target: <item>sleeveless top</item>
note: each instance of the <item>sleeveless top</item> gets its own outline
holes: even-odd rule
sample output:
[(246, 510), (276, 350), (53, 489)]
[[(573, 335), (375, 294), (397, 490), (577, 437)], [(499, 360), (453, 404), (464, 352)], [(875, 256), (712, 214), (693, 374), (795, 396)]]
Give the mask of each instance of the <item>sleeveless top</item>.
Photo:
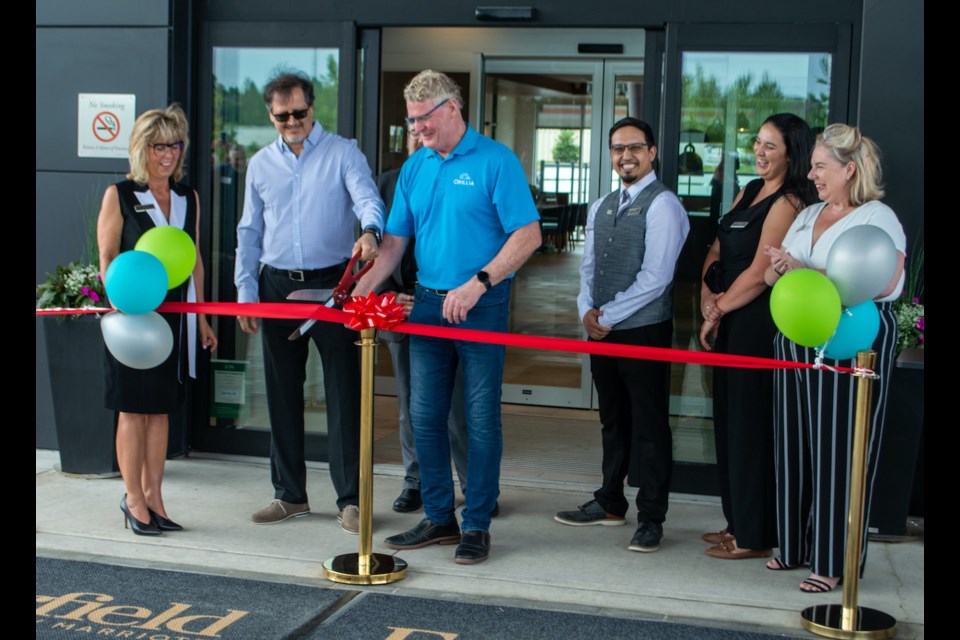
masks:
[(765, 184), (761, 178), (752, 181), (746, 186), (742, 197), (732, 209), (720, 219), (718, 226), (718, 234), (720, 253), (718, 283), (722, 291), (726, 291), (741, 273), (747, 269), (754, 260), (759, 243), (764, 222), (772, 206), (781, 196), (783, 191), (782, 187), (757, 203), (750, 204)]

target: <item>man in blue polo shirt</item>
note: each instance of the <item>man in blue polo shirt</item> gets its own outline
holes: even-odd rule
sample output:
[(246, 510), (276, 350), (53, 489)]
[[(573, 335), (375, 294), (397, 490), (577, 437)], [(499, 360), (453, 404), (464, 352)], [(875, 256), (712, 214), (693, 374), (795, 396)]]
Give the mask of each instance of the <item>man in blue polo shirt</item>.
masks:
[[(400, 174), (380, 255), (372, 271), (358, 283), (357, 294), (376, 288), (396, 267), (411, 236), (416, 236), (415, 254), (418, 266), (418, 283), (410, 321), (419, 324), (507, 332), (511, 276), (541, 244), (539, 219), (524, 172), (516, 156), (508, 148), (477, 133), (464, 122), (461, 113), (463, 103), (459, 87), (446, 75), (428, 69), (415, 76), (404, 89), (409, 126), (421, 137), (423, 148), (405, 162)], [(490, 516), (497, 500), (502, 444), (500, 401), (505, 347), (480, 343), (411, 336), (411, 414), (421, 474), (421, 493), (426, 517), (412, 530), (386, 538), (385, 547), (408, 550), (430, 545), (459, 543), (454, 558), (459, 564), (474, 564), (488, 558)], [(468, 440), (468, 482), (460, 530), (456, 517), (447, 425), (453, 383), (458, 364), (464, 377)]]

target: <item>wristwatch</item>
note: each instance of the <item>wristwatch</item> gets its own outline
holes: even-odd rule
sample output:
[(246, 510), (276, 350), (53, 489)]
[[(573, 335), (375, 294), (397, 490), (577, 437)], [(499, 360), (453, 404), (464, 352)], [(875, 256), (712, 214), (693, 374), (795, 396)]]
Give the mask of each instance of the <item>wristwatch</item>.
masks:
[(382, 240), (381, 232), (379, 228), (373, 225), (363, 228), (363, 234), (370, 233), (374, 236), (379, 246)]
[(480, 270), (476, 275), (477, 279), (485, 286), (486, 290), (490, 290), (492, 287), (490, 280), (489, 275), (486, 271)]

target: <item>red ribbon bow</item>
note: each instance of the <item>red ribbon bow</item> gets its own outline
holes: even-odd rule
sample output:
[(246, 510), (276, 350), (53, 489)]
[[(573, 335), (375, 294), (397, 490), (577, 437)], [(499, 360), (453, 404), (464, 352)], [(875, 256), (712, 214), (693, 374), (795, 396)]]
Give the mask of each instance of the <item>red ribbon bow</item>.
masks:
[(379, 297), (372, 292), (365, 297), (356, 295), (343, 305), (343, 311), (352, 316), (348, 323), (351, 328), (357, 331), (371, 327), (383, 330), (389, 330), (405, 320), (404, 305), (396, 302), (394, 294), (389, 293)]

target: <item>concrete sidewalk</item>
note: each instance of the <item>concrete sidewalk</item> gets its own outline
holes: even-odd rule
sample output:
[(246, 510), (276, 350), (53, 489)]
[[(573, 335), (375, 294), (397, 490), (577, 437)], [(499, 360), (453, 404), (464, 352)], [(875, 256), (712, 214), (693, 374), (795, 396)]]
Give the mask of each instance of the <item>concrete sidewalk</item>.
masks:
[[(267, 459), (196, 454), (167, 462), (164, 491), (168, 512), (187, 530), (155, 537), (136, 536), (124, 527), (118, 504), (125, 490), (120, 478), (91, 478), (60, 473), (57, 451), (36, 450), (36, 551), (36, 555), (347, 589), (369, 589), (387, 593), (634, 618), (653, 619), (806, 638), (818, 637), (800, 628), (800, 611), (814, 604), (841, 604), (841, 591), (816, 595), (799, 592), (798, 584), (807, 574), (805, 570), (777, 572), (764, 569), (764, 560), (718, 560), (705, 555), (701, 534), (723, 525), (717, 499), (673, 494), (660, 551), (644, 554), (626, 550), (635, 527), (569, 527), (552, 521), (557, 510), (571, 509), (589, 499), (592, 487), (560, 483), (505, 481), (501, 487), (501, 513), (491, 526), (492, 549), (489, 561), (466, 567), (452, 562), (454, 546), (436, 546), (396, 553), (383, 547), (383, 538), (414, 526), (423, 513), (397, 514), (390, 509), (400, 487), (400, 469), (390, 464), (375, 467), (373, 551), (396, 554), (410, 564), (407, 578), (393, 584), (369, 587), (334, 585), (323, 578), (322, 563), (331, 556), (358, 551), (358, 538), (342, 531), (336, 520), (335, 496), (324, 463), (308, 463), (308, 485), (312, 514), (279, 524), (257, 526), (248, 517), (273, 497)], [(924, 638), (924, 544), (922, 538), (912, 542), (870, 544), (866, 574), (860, 584), (859, 604), (892, 615), (897, 621), (897, 639)]]

